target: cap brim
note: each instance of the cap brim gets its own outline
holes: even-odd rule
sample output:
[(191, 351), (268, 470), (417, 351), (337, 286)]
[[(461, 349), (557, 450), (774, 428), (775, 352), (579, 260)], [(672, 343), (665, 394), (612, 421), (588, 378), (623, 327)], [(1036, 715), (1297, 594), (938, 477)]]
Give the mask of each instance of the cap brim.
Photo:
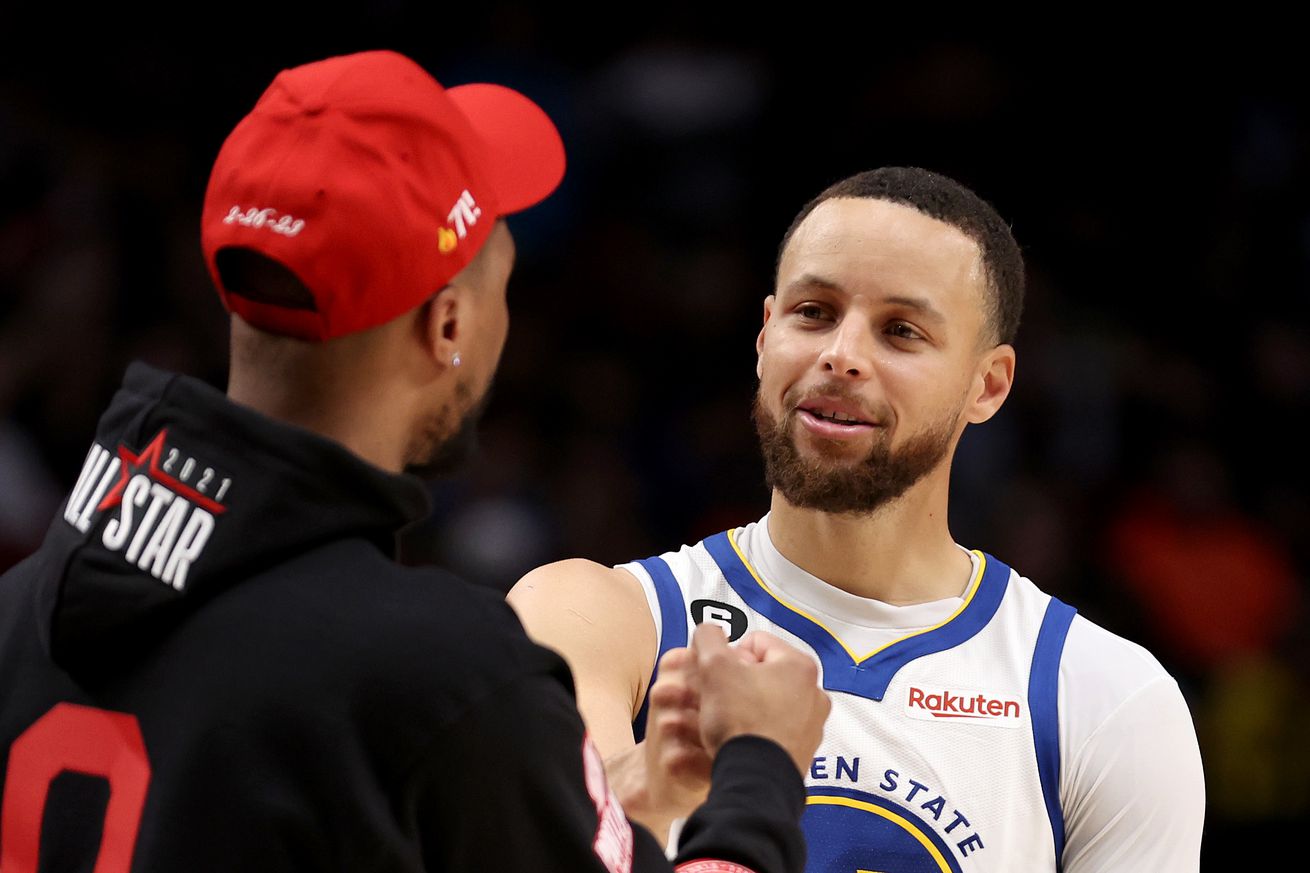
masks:
[(449, 88), (447, 94), (465, 116), (490, 151), (481, 168), (496, 192), (502, 214), (509, 214), (523, 210), (545, 199), (558, 187), (565, 171), (565, 154), (562, 140), (554, 124), (542, 109), (527, 97), (509, 88), (493, 84), (470, 84)]

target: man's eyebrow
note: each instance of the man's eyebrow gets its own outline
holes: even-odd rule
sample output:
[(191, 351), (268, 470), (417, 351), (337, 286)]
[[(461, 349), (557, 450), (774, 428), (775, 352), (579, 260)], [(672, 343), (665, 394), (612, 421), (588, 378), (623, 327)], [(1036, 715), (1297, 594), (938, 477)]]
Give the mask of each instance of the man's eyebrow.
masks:
[[(944, 315), (925, 298), (899, 295), (882, 298), (879, 302), (911, 309), (928, 319), (940, 323), (946, 320)], [(836, 281), (814, 274), (805, 274), (787, 285), (783, 292), (798, 292), (811, 289), (816, 289), (841, 293), (847, 293), (844, 287)]]
[(816, 288), (829, 291), (844, 292), (844, 288), (837, 282), (818, 275), (807, 273), (790, 283), (784, 290), (789, 292)]
[(937, 322), (944, 322), (946, 317), (926, 299), (922, 298), (901, 296), (893, 296), (884, 299), (882, 302), (915, 310), (923, 316)]

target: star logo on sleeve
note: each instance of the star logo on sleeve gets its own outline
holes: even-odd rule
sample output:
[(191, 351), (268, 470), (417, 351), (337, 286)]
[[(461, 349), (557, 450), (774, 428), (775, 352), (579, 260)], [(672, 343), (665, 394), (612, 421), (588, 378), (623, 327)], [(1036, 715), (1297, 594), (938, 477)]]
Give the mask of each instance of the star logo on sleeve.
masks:
[(144, 472), (154, 481), (158, 482), (186, 499), (216, 515), (225, 513), (226, 507), (203, 494), (161, 469), (160, 462), (167, 435), (167, 428), (160, 430), (141, 452), (134, 453), (121, 443), (117, 450), (121, 462), (119, 479), (96, 508), (99, 512), (120, 504), (127, 484), (133, 475)]

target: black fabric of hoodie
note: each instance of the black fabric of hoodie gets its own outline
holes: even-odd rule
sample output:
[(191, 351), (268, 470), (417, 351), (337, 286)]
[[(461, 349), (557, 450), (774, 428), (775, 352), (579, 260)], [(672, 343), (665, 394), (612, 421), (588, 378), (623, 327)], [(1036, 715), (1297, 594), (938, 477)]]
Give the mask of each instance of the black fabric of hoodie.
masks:
[[(0, 823), (0, 858), (30, 844), (32, 812), (39, 823), (38, 869), (89, 869), (102, 843), (126, 839), (132, 870), (604, 870), (598, 855), (598, 802), (584, 781), (584, 736), (567, 667), (556, 654), (530, 643), (502, 597), (434, 569), (405, 568), (394, 562), (396, 532), (429, 511), (422, 482), (374, 468), (334, 442), (240, 407), (201, 382), (134, 363), (98, 428), (95, 442), (123, 462), (81, 530), (60, 511), (39, 551), (0, 578), (0, 772), (5, 814)], [(678, 859), (721, 858), (764, 873), (800, 870), (805, 856), (798, 823), (805, 799), (797, 770), (781, 747), (755, 736), (725, 744), (716, 761), (711, 799), (684, 826)], [(71, 706), (77, 713), (116, 712), (138, 724), (148, 763), (148, 787), (140, 813), (106, 815), (118, 783), (68, 764), (34, 778), (31, 760), (65, 760), (69, 738), (41, 728), (43, 716)], [(128, 561), (126, 545), (107, 547), (107, 526), (123, 519), (123, 485), (139, 475), (167, 491), (152, 522), (158, 530), (166, 507), (186, 499), (188, 512), (214, 498), (212, 531), (178, 587), (157, 576), (164, 561)], [(637, 826), (631, 853), (634, 870), (670, 869), (655, 838)], [(119, 749), (127, 732), (80, 729), (79, 743)], [(133, 524), (146, 527), (147, 499), (133, 506)], [(165, 552), (177, 544), (175, 536), (157, 539)]]

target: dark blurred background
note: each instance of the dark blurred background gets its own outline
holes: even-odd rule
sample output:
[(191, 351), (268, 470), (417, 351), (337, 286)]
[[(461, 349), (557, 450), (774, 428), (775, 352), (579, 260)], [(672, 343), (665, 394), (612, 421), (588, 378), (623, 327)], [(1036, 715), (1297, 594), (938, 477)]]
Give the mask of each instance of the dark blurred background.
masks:
[(318, 28), (332, 37), (255, 33), (252, 21), (189, 30), (186, 37), (46, 43), (16, 25), (0, 37), (0, 570), (33, 549), (80, 465), (99, 413), (134, 357), (225, 384), (226, 322), (201, 263), (197, 221), (209, 166), (223, 139), (279, 69), (338, 53), (385, 46), (411, 54), (446, 84), (488, 80), (519, 88), (545, 107), (562, 129), (571, 160), (565, 186), (550, 202), (511, 221), (521, 256), (511, 288), (512, 330), (474, 469), (434, 489), (436, 514), (406, 542), (410, 560), (435, 560), (503, 589), (536, 564), (571, 555), (612, 563), (667, 550), (760, 516), (768, 506), (748, 411), (754, 388), (754, 342), (780, 236), (801, 204), (841, 176), (882, 165), (918, 165), (946, 173), (974, 188), (1010, 220), (1031, 276), (1014, 393), (999, 417), (967, 434), (956, 462), (951, 529), (961, 543), (991, 552), (1106, 627), (1149, 647), (1181, 681), (1201, 737), (1208, 784), (1207, 869), (1288, 845), (1289, 827), (1310, 820), (1310, 640), (1305, 619), (1310, 517), (1303, 435), (1310, 398), (1310, 117), (1300, 53), (1233, 31), (1197, 39), (1091, 22), (1028, 22), (1039, 34), (983, 37), (849, 20), (718, 18), (690, 5), (660, 7), (660, 18), (633, 23), (523, 4), (490, 3), (471, 13), (392, 2)]

